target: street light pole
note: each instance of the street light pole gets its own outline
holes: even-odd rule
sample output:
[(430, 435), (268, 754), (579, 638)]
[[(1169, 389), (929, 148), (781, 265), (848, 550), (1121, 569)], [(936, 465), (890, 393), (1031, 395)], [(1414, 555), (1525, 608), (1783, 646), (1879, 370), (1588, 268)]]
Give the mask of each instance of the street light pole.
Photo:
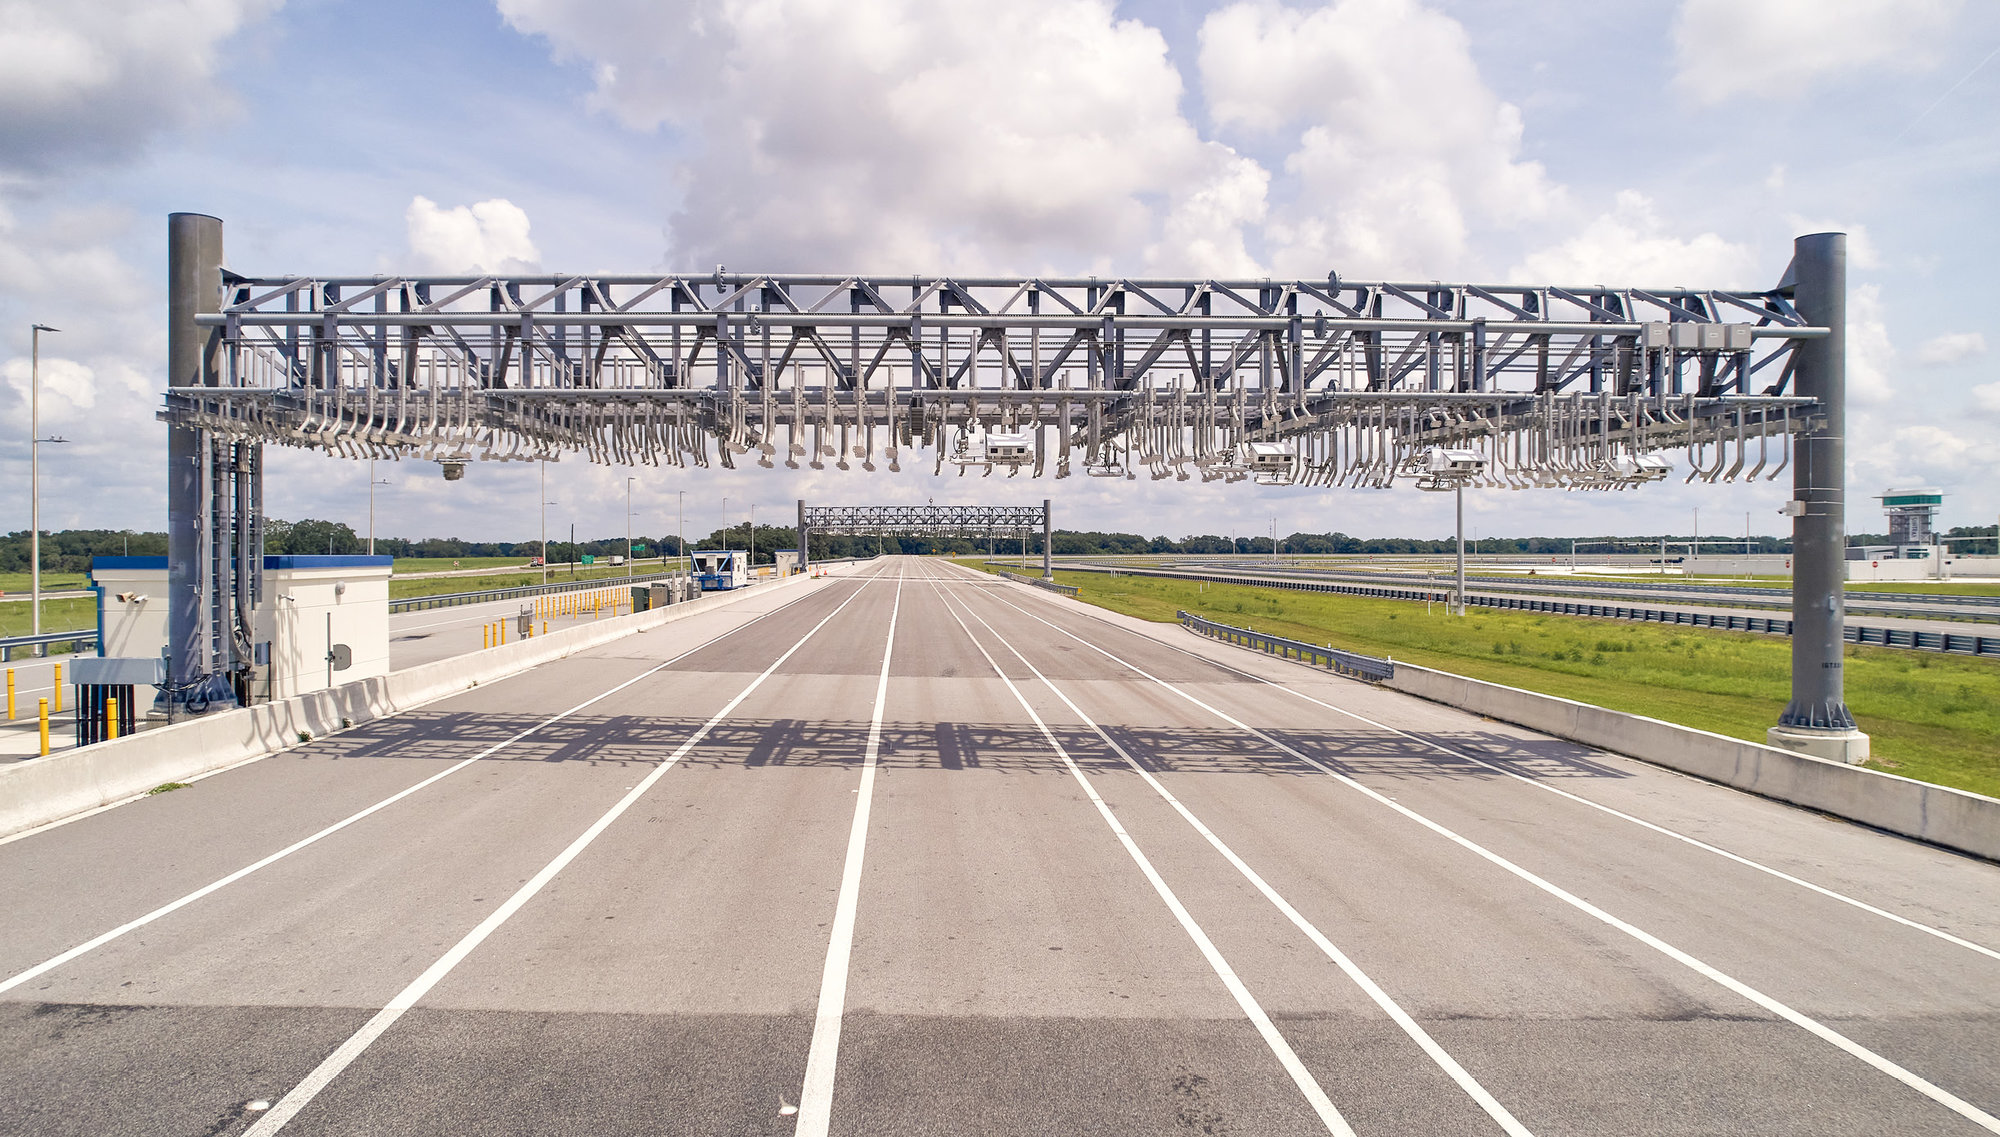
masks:
[(627, 536), (627, 553), (625, 558), (629, 586), (633, 576), (633, 549), (631, 525), (631, 487), (636, 478), (629, 476), (625, 479), (626, 485), (626, 501), (625, 505)]
[(1462, 480), (1455, 486), (1456, 510), (1456, 612), (1462, 617), (1465, 613), (1465, 555), (1463, 497), (1464, 484)]
[(677, 491), (678, 504), (677, 523), (677, 539), (679, 556), (682, 561), (683, 577), (688, 574), (688, 555), (685, 545), (685, 491)]
[(368, 538), (367, 549), (370, 556), (375, 556), (375, 485), (392, 484), (388, 479), (379, 480), (374, 477), (375, 469), (375, 460), (371, 458), (369, 462), (369, 505)]
[(754, 573), (755, 567), (755, 524), (754, 517), (755, 507), (753, 502), (750, 507), (749, 514), (749, 570)]
[[(43, 331), (55, 332), (59, 329), (36, 323), (31, 326), (31, 609), (31, 633), (38, 636), (41, 632), (39, 489), (39, 374), (39, 336)], [(35, 653), (40, 654), (43, 649), (38, 643)]]
[(548, 585), (548, 545), (546, 533), (546, 506), (551, 503), (546, 499), (546, 460), (541, 460), (538, 464), (540, 468), (540, 498), (542, 503), (539, 510), (540, 520), (541, 568), (542, 586)]

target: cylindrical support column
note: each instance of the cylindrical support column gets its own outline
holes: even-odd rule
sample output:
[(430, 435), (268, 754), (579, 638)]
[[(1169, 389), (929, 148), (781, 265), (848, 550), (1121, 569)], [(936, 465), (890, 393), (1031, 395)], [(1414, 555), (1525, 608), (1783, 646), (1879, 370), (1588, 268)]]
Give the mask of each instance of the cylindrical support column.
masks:
[(1859, 732), (1844, 700), (1845, 462), (1845, 364), (1847, 235), (1826, 232), (1797, 238), (1791, 274), (1794, 305), (1807, 323), (1829, 329), (1826, 337), (1801, 342), (1795, 374), (1796, 394), (1818, 400), (1819, 425), (1796, 443), (1794, 462), (1793, 615), (1791, 700), (1769, 738), (1771, 744), (1854, 763), (1867, 758), (1867, 737)]
[(1043, 580), (1053, 580), (1052, 561), (1052, 522), (1051, 499), (1044, 499), (1043, 508), (1043, 531), (1042, 535), (1043, 569)]
[[(181, 691), (209, 670), (209, 612), (202, 571), (208, 557), (206, 470), (209, 450), (204, 432), (170, 425), (168, 444), (168, 680)], [(221, 220), (192, 212), (169, 215), (168, 264), (169, 277), (168, 386), (214, 386), (219, 382), (220, 338), (195, 324), (196, 315), (220, 311), (223, 252)]]
[(809, 538), (806, 520), (806, 506), (803, 499), (797, 499), (797, 525), (799, 562), (797, 567), (800, 572), (809, 575), (810, 563)]

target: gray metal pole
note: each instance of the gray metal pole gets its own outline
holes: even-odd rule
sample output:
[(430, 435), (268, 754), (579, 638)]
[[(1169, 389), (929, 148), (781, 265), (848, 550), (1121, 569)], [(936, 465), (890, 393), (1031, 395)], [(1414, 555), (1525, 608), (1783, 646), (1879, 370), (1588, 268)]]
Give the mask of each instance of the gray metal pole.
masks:
[(1457, 614), (1462, 616), (1465, 612), (1465, 550), (1463, 504), (1463, 492), (1464, 486), (1462, 482), (1455, 487), (1456, 509), (1456, 596), (1455, 609)]
[(1052, 559), (1052, 528), (1051, 499), (1044, 499), (1043, 538), (1043, 578), (1047, 580), (1053, 580)]
[(799, 549), (799, 570), (803, 573), (809, 573), (810, 562), (808, 529), (806, 524), (805, 503), (803, 499), (797, 499), (797, 525)]
[(1844, 701), (1843, 657), (1845, 552), (1844, 511), (1846, 234), (1824, 233), (1798, 237), (1789, 278), (1797, 311), (1808, 323), (1829, 328), (1828, 336), (1799, 344), (1796, 394), (1819, 400), (1820, 426), (1797, 442), (1793, 496), (1803, 510), (1794, 518), (1793, 561), (1792, 697), (1777, 726), (1768, 735), (1773, 744), (1854, 763), (1866, 759), (1868, 747)]
[[(38, 457), (40, 440), (39, 429), (39, 336), (42, 332), (57, 330), (38, 323), (31, 326), (31, 634), (39, 636), (41, 632), (40, 544), (39, 505), (39, 468)], [(37, 644), (33, 653), (38, 656), (46, 654), (44, 645)]]
[[(183, 692), (208, 671), (209, 652), (207, 579), (204, 573), (210, 537), (205, 520), (208, 495), (205, 474), (209, 446), (205, 432), (170, 425), (168, 444), (168, 680)], [(195, 324), (196, 315), (220, 311), (224, 227), (218, 218), (192, 213), (173, 213), (168, 218), (169, 323), (168, 328), (168, 382), (170, 386), (213, 386), (219, 383), (219, 340)]]

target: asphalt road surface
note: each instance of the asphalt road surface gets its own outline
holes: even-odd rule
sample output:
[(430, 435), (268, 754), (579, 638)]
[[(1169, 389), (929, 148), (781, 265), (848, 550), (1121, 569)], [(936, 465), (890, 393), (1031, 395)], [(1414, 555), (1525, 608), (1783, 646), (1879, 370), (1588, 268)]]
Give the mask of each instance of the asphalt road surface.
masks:
[(0, 844), (0, 1125), (6, 1134), (1919, 1134), (2000, 1132), (2000, 867), (1954, 855), (930, 561), (895, 557), (663, 627), (409, 713)]

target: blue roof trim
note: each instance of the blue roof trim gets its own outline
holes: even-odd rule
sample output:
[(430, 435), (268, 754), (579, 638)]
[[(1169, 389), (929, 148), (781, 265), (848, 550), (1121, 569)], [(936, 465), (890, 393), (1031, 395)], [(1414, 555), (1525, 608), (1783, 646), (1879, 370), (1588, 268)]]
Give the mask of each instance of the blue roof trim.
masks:
[(268, 570), (281, 569), (317, 569), (393, 567), (393, 556), (345, 555), (267, 555), (264, 559), (264, 568)]
[(119, 569), (132, 570), (155, 569), (163, 570), (168, 568), (168, 558), (164, 556), (97, 556), (92, 558), (91, 567), (93, 571), (101, 569)]

